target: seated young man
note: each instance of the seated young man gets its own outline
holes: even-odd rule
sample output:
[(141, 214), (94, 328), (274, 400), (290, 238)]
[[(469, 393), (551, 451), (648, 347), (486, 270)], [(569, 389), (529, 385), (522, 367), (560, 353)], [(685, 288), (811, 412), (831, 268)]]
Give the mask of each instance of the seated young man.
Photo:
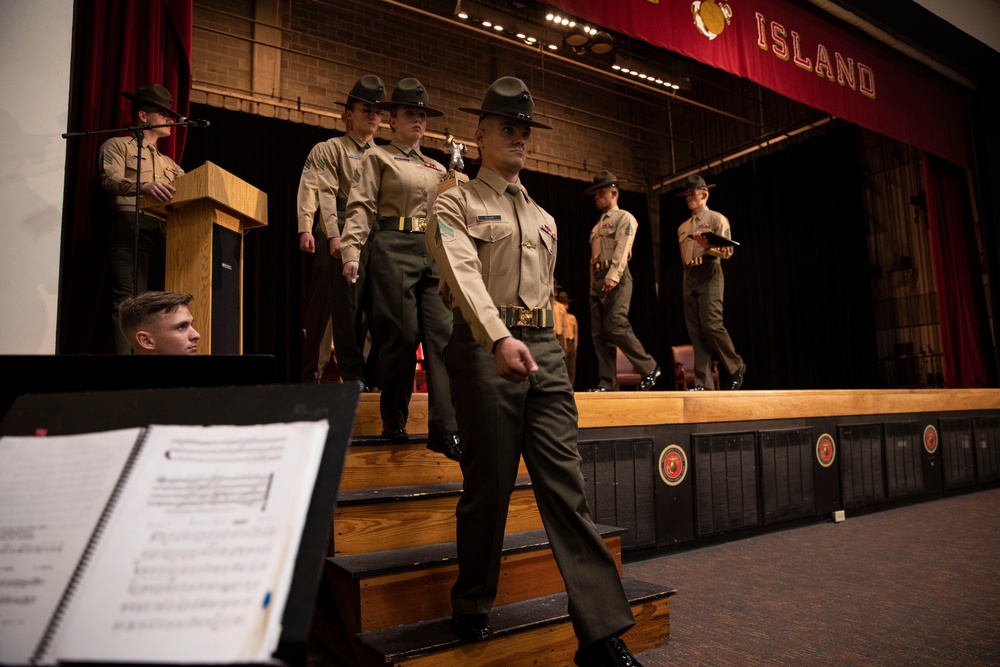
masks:
[(188, 307), (193, 298), (189, 293), (185, 295), (169, 292), (149, 291), (126, 299), (119, 305), (119, 325), (136, 355), (193, 355), (197, 353), (200, 334), (193, 328), (193, 318)]

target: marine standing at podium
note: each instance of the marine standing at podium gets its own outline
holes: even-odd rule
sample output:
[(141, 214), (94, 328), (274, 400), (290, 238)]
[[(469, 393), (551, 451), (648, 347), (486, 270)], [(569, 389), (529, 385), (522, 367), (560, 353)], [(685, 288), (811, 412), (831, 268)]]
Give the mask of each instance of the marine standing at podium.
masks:
[[(133, 293), (133, 268), (135, 264), (135, 225), (137, 141), (135, 135), (110, 138), (100, 148), (99, 170), (102, 188), (112, 196), (115, 214), (108, 229), (109, 265), (116, 354), (131, 354), (132, 348), (119, 327), (118, 306)], [(171, 183), (185, 172), (171, 158), (159, 152), (157, 145), (158, 139), (170, 136), (172, 127), (166, 126), (142, 130), (143, 148), (140, 173), (140, 193), (166, 203), (173, 198), (175, 188)], [(136, 293), (164, 289), (166, 230), (164, 219), (151, 214), (140, 213), (138, 224), (139, 230)], [(169, 91), (158, 83), (140, 86), (135, 93), (122, 92), (131, 101), (130, 112), (133, 125), (159, 125), (171, 123), (179, 117), (172, 109), (173, 99)]]
[(343, 118), (348, 133), (316, 144), (310, 152), (303, 169), (298, 190), (298, 229), (300, 250), (315, 255), (306, 306), (303, 382), (319, 382), (329, 357), (330, 345), (325, 333), (330, 322), (340, 377), (345, 381), (365, 381), (362, 342), (356, 338), (356, 319), (359, 315), (358, 295), (363, 289), (367, 272), (363, 272), (357, 284), (343, 281), (340, 253), (340, 235), (346, 220), (346, 207), (350, 189), (358, 180), (364, 154), (372, 145), (381, 121), (381, 112), (376, 105), (386, 99), (384, 84), (378, 76), (366, 75), (357, 81), (348, 94)]
[(584, 191), (594, 195), (595, 204), (602, 214), (590, 235), (591, 254), (589, 268), (591, 282), (590, 301), (592, 336), (597, 357), (600, 380), (596, 391), (617, 391), (619, 387), (617, 377), (617, 348), (621, 350), (642, 378), (639, 385), (639, 390), (650, 390), (656, 383), (661, 371), (656, 361), (645, 350), (635, 335), (628, 319), (633, 283), (628, 266), (638, 223), (632, 214), (618, 207), (619, 189), (617, 178), (608, 171), (601, 171), (595, 177), (592, 185)]
[(419, 151), (428, 117), (444, 115), (440, 110), (429, 107), (429, 94), (416, 78), (405, 78), (398, 83), (389, 102), (378, 103), (380, 108), (388, 108), (394, 137), (390, 145), (373, 148), (366, 154), (359, 182), (352, 188), (347, 208), (347, 223), (341, 239), (344, 278), (350, 283), (357, 279), (362, 245), (369, 241), (373, 220), (377, 221), (378, 231), (371, 239), (370, 275), (374, 304), (374, 325), (380, 345), (379, 359), (382, 378), (380, 401), (383, 435), (395, 441), (405, 441), (409, 402), (413, 389), (417, 348), (422, 340), (428, 387), (428, 448), (457, 461), (462, 456), (448, 378), (441, 355), (451, 329), (452, 315), (438, 296), (439, 270), (424, 244), (426, 221), (437, 194), (437, 186), (446, 173), (443, 166)]
[(683, 291), (685, 320), (694, 351), (695, 379), (695, 390), (707, 390), (715, 387), (710, 373), (713, 348), (731, 375), (725, 389), (737, 390), (742, 386), (746, 366), (736, 351), (723, 322), (723, 304), (724, 282), (721, 260), (731, 258), (734, 247), (713, 247), (702, 234), (708, 231), (726, 239), (731, 239), (730, 223), (725, 216), (707, 208), (710, 187), (701, 176), (694, 175), (687, 178), (681, 190), (692, 216), (677, 229), (682, 262), (684, 266)]
[(527, 465), (540, 514), (568, 594), (570, 618), (580, 645), (574, 664), (585, 667), (641, 667), (618, 636), (635, 624), (615, 563), (591, 519), (585, 493), (578, 445), (578, 414), (562, 351), (553, 332), (552, 309), (557, 243), (556, 221), (525, 193), (518, 176), (525, 162), (532, 128), (551, 128), (531, 119), (535, 104), (522, 80), (504, 76), (489, 87), (480, 109), (461, 108), (480, 117), (476, 138), (483, 163), (476, 179), (441, 194), (433, 210), (434, 235), (426, 241), (442, 269), (442, 297), (456, 306), (455, 324), (445, 353), (462, 434), (464, 488), (456, 510), (459, 574), (451, 592), (454, 629), (466, 641), (483, 641), (492, 635), (489, 614), (497, 594), (505, 524), (521, 456)]

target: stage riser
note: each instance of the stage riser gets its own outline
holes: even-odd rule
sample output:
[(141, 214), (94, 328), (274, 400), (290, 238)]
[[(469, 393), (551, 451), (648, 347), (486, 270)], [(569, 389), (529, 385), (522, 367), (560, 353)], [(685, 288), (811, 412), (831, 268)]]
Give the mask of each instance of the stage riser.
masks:
[[(330, 568), (327, 574), (338, 594), (338, 606), (355, 608), (360, 625), (353, 632), (362, 632), (415, 622), (429, 618), (445, 617), (451, 615), (450, 590), (457, 577), (457, 562), (452, 561), (443, 565), (352, 579), (349, 575)], [(546, 549), (506, 555), (502, 560), (496, 606), (564, 591), (563, 583), (551, 551)], [(605, 538), (605, 543), (621, 574), (621, 546), (619, 536)]]
[[(623, 537), (623, 551), (666, 547), (715, 538), (732, 532), (761, 530), (784, 522), (829, 517), (836, 511), (868, 511), (1000, 483), (1000, 410), (959, 414), (902, 414), (626, 428), (586, 429), (581, 433), (581, 451), (590, 505), (597, 521), (630, 529)], [(662, 458), (680, 452), (687, 471), (679, 481), (660, 474)], [(822, 436), (828, 436), (834, 453), (829, 465), (823, 465), (817, 452)], [(650, 442), (648, 459), (636, 456)], [(937, 444), (925, 446), (925, 431)]]
[[(428, 450), (422, 441), (395, 443), (380, 441), (353, 442), (346, 459), (341, 479), (340, 490), (346, 491), (417, 485), (427, 485), (462, 481), (462, 473), (459, 464), (446, 458), (441, 454)], [(518, 475), (527, 477), (527, 471), (522, 459)]]
[[(415, 547), (455, 541), (455, 511), (458, 495), (444, 497), (416, 498), (406, 500), (346, 506), (337, 505), (333, 524), (333, 555), (346, 555)], [(542, 528), (531, 487), (516, 489), (511, 498), (506, 529), (507, 533), (533, 530)]]
[[(459, 665), (481, 667), (565, 667), (573, 664), (573, 659), (578, 643), (571, 624), (567, 622), (479, 644), (466, 644), (441, 652), (406, 660), (384, 660), (382, 656), (371, 656), (363, 667), (454, 667)], [(636, 618), (637, 627), (622, 637), (633, 653), (639, 653), (662, 645), (670, 637), (670, 601), (668, 597), (658, 601), (633, 606), (633, 613)]]

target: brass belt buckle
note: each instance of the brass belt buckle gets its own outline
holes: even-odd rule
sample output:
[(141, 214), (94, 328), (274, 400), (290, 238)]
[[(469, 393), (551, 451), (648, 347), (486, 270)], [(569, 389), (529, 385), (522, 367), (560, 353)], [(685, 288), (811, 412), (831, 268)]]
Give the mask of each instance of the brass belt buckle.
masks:
[(427, 224), (425, 216), (418, 218), (413, 218), (413, 227), (414, 231), (425, 232)]
[(531, 309), (523, 308), (519, 310), (518, 315), (517, 326), (533, 326), (533, 312)]

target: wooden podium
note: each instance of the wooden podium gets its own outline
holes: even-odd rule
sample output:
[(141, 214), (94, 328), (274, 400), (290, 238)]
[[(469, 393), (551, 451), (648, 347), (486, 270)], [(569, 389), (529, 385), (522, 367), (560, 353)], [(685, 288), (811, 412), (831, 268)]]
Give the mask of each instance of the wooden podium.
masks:
[(211, 163), (206, 163), (172, 182), (176, 190), (172, 201), (164, 203), (150, 197), (142, 197), (141, 208), (166, 216), (167, 220), (165, 290), (194, 295), (190, 309), (194, 318), (194, 327), (203, 335), (199, 344), (199, 354), (242, 354), (243, 267), (243, 235), (245, 230), (267, 225), (267, 194)]

